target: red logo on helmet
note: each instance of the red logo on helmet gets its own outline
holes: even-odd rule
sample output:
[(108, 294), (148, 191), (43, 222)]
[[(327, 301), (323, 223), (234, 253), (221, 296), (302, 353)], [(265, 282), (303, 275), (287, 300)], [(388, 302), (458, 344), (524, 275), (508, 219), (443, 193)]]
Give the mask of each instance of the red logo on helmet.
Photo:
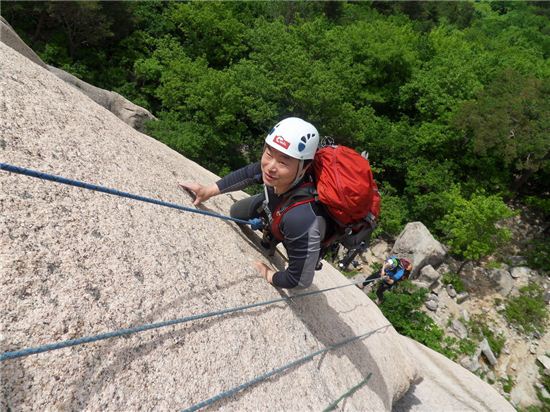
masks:
[(286, 141), (282, 136), (277, 135), (273, 138), (273, 142), (279, 145), (285, 149), (288, 149), (290, 145), (290, 142)]

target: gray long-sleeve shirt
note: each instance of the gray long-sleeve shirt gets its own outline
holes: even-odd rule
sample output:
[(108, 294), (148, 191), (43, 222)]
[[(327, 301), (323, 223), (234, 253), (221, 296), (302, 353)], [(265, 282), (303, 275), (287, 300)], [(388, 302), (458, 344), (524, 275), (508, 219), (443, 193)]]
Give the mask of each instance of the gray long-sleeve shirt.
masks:
[[(295, 207), (284, 214), (280, 224), (280, 230), (283, 236), (283, 244), (287, 251), (289, 262), (288, 267), (283, 271), (277, 271), (273, 277), (273, 284), (279, 287), (288, 288), (301, 287), (305, 288), (311, 285), (321, 250), (321, 243), (324, 238), (327, 229), (326, 220), (317, 204), (313, 203), (307, 203)], [(233, 172), (216, 182), (221, 193), (240, 190), (255, 183), (263, 183), (260, 163), (254, 163)], [(272, 187), (267, 187), (269, 200), (268, 207), (273, 214), (277, 205), (283, 200), (281, 196), (276, 195)], [(258, 216), (250, 216), (250, 218)]]

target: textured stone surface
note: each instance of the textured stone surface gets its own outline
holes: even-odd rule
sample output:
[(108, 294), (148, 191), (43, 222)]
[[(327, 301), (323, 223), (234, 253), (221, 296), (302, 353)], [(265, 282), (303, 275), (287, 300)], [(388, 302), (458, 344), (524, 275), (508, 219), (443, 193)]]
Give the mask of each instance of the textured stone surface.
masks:
[(516, 279), (521, 278), (526, 278), (528, 279), (531, 273), (531, 269), (527, 267), (513, 267), (510, 272), (512, 277), (512, 278)]
[(508, 296), (512, 290), (514, 286), (514, 280), (511, 275), (509, 271), (504, 269), (487, 269), (487, 275), (494, 285), (496, 291), (504, 297)]
[(480, 367), (479, 361), (477, 356), (468, 357), (470, 356), (465, 356), (460, 360), (460, 364), (465, 368), (472, 372), (473, 372), (477, 371)]
[(494, 366), (497, 362), (497, 360), (488, 343), (487, 339), (483, 339), (483, 340), (480, 344), (479, 348), (491, 366)]
[(458, 294), (456, 298), (457, 303), (462, 303), (467, 300), (469, 296), (468, 292), (462, 292)]
[(546, 355), (542, 355), (537, 357), (537, 361), (540, 362), (545, 369), (550, 369), (550, 357)]
[(418, 277), (418, 281), (423, 282), (429, 285), (430, 288), (435, 284), (440, 277), (441, 276), (431, 265), (427, 265), (422, 268)]
[(449, 296), (449, 297), (454, 298), (457, 296), (457, 293), (455, 289), (452, 284), (448, 284), (446, 287), (446, 290)]
[(437, 310), (438, 306), (438, 302), (434, 300), (429, 300), (425, 302), (425, 306), (430, 310), (435, 312)]
[[(416, 399), (413, 410), (433, 410), (433, 405), (464, 405), (479, 410), (509, 411), (509, 404), (492, 389), (460, 366), (398, 335), (374, 304), (357, 288), (349, 287), (324, 294), (223, 316), (4, 362), (0, 366), (3, 394), (0, 410), (170, 410), (181, 409), (348, 337), (372, 331), (366, 339), (330, 352), (216, 404), (215, 408), (243, 411), (304, 409), (321, 410), (372, 372), (369, 383), (345, 400), (345, 410), (391, 410), (397, 399), (408, 393), (400, 404)], [(257, 247), (257, 236), (228, 222), (8, 173), (0, 171), (0, 315), (2, 352), (277, 298), (286, 293), (267, 284), (250, 265), (254, 259), (265, 259)], [(189, 180), (210, 183), (217, 177), (158, 142), (138, 132), (52, 74), (0, 42), (0, 158), (5, 162), (189, 206), (192, 200), (176, 188), (178, 182)], [(312, 290), (350, 282), (327, 264), (316, 274)], [(246, 195), (238, 193), (213, 198), (203, 206), (211, 211), (226, 213), (233, 201)], [(410, 384), (425, 378), (410, 391)], [(446, 386), (451, 379), (461, 385)]]
[(40, 66), (45, 68), (69, 84), (82, 92), (97, 103), (110, 111), (130, 126), (143, 132), (144, 124), (147, 120), (154, 120), (155, 118), (148, 110), (136, 105), (117, 93), (99, 88), (91, 85), (60, 69), (46, 65), (34, 51), (25, 44), (5, 19), (0, 18), (0, 27), (1, 41), (10, 47)]
[(27, 45), (26, 45), (13, 29), (9, 23), (0, 15), (0, 38), (2, 42), (32, 61), (34, 63), (46, 68), (46, 65), (34, 51)]
[(105, 90), (91, 85), (60, 69), (48, 65), (49, 71), (53, 73), (62, 80), (79, 90), (97, 103), (110, 111), (130, 126), (140, 131), (144, 131), (144, 123), (149, 120), (154, 120), (155, 118), (150, 112), (143, 108), (136, 105), (115, 92)]
[(445, 248), (435, 239), (424, 225), (420, 222), (413, 222), (407, 224), (397, 239), (392, 249), (391, 254), (410, 259), (413, 265), (413, 270), (411, 274), (411, 278), (415, 278), (419, 272), (424, 266), (429, 265), (436, 267), (441, 264), (446, 253)]
[[(438, 411), (494, 411), (511, 412), (515, 409), (488, 384), (482, 381), (464, 368), (455, 369), (457, 365), (442, 355), (407, 338), (403, 338), (408, 342), (408, 352), (418, 363), (422, 380), (416, 382), (402, 399), (394, 405), (393, 412)], [(452, 393), (452, 397), (447, 396)]]
[(464, 339), (468, 337), (468, 333), (466, 328), (463, 323), (458, 320), (454, 319), (451, 323), (451, 329), (456, 336), (461, 339)]

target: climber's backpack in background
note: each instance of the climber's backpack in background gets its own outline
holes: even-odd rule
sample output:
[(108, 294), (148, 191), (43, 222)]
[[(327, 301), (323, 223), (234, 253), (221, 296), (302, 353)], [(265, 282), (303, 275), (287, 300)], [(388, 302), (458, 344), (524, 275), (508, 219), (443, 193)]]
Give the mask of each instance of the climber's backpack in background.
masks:
[(399, 262), (400, 267), (404, 270), (404, 274), (401, 280), (404, 280), (409, 279), (411, 271), (410, 271), (406, 269), (410, 266), (412, 267), (411, 261), (405, 258), (397, 258), (397, 259)]
[(351, 148), (339, 146), (326, 146), (318, 150), (313, 161), (313, 175), (314, 185), (310, 182), (303, 184), (288, 194), (287, 198), (278, 205), (273, 214), (270, 226), (272, 235), (281, 242), (283, 237), (279, 227), (280, 222), (284, 214), (296, 206), (306, 203), (317, 201), (323, 204), (332, 219), (336, 223), (338, 235), (333, 240), (361, 231), (366, 227), (374, 228), (380, 213), (380, 196), (368, 160)]

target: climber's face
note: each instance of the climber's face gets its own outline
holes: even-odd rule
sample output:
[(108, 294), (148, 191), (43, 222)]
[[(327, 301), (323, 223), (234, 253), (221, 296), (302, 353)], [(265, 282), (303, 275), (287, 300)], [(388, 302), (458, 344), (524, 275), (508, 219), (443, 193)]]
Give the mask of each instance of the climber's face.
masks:
[(294, 181), (297, 175), (300, 162), (299, 160), (288, 156), (277, 150), (267, 145), (266, 144), (261, 160), (261, 166), (263, 181), (267, 186), (271, 186), (275, 188), (275, 192), (279, 194), (286, 192)]

